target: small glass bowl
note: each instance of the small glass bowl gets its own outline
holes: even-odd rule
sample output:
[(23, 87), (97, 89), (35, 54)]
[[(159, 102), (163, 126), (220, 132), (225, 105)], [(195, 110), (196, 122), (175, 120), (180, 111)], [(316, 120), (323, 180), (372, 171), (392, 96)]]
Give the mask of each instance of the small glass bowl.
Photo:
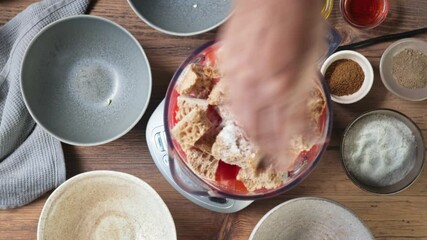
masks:
[(374, 19), (368, 24), (363, 25), (354, 21), (355, 20), (351, 17), (349, 12), (347, 8), (351, 1), (356, 1), (354, 0), (340, 0), (340, 7), (341, 13), (344, 19), (352, 26), (356, 28), (362, 29), (366, 29), (365, 30), (374, 28), (380, 25), (386, 18), (388, 14), (390, 6), (389, 1), (390, 0), (374, 0), (377, 1), (382, 1), (383, 3), (383, 9), (377, 15), (375, 19)]

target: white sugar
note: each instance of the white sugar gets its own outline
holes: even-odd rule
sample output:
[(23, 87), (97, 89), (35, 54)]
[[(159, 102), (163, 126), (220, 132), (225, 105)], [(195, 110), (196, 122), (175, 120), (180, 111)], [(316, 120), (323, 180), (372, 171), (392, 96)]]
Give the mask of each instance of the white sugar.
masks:
[(344, 148), (344, 163), (349, 171), (358, 179), (372, 186), (388, 186), (396, 183), (402, 180), (410, 171), (414, 166), (417, 148), (414, 135), (408, 127), (402, 122), (396, 118), (380, 114), (369, 115), (359, 120), (348, 132), (343, 144)]
[(229, 147), (229, 149), (232, 154), (236, 154), (240, 152), (239, 148), (237, 145), (238, 134), (237, 129), (234, 125), (226, 125), (222, 130), (220, 133), (220, 136), (224, 142), (225, 145)]

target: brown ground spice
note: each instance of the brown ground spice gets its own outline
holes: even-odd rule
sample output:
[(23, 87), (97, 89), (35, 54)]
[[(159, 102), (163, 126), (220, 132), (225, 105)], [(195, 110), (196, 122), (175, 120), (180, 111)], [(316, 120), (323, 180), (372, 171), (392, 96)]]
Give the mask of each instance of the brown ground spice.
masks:
[(406, 88), (412, 89), (416, 89), (423, 88), (427, 86), (427, 73), (426, 75), (427, 67), (427, 56), (422, 52), (418, 50), (410, 49), (405, 49), (392, 58), (392, 69), (393, 75), (398, 84)]
[(332, 95), (341, 96), (350, 95), (358, 91), (361, 87), (363, 83), (365, 76), (363, 71), (360, 65), (353, 60), (345, 59), (334, 61), (327, 69), (325, 74), (325, 78), (329, 86)]

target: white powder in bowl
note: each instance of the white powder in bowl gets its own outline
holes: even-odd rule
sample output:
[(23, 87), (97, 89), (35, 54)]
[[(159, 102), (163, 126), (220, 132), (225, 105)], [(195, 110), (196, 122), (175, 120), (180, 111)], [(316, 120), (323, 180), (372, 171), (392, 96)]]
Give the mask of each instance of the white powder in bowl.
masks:
[(411, 130), (401, 121), (394, 117), (381, 114), (374, 114), (364, 117), (356, 122), (348, 132), (344, 140), (344, 163), (349, 172), (355, 177), (366, 184), (379, 187), (390, 186), (402, 180), (411, 170), (414, 167), (417, 148), (415, 138)]

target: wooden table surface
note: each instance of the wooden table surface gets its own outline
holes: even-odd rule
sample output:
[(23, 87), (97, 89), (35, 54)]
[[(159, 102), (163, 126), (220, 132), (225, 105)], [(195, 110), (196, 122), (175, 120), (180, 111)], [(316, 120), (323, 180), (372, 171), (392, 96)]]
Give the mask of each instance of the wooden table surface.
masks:
[[(402, 100), (388, 92), (381, 82), (378, 71), (380, 57), (390, 42), (358, 50), (370, 59), (375, 71), (375, 81), (372, 91), (360, 103), (349, 105), (333, 105), (334, 118), (332, 139), (327, 150), (315, 171), (302, 183), (291, 191), (274, 198), (257, 201), (242, 211), (234, 214), (220, 214), (206, 210), (185, 199), (167, 183), (157, 169), (148, 151), (145, 139), (145, 130), (148, 118), (163, 98), (168, 84), (175, 70), (184, 59), (197, 47), (208, 40), (215, 38), (215, 31), (192, 37), (177, 37), (165, 35), (150, 28), (135, 15), (125, 0), (94, 0), (88, 13), (108, 18), (127, 28), (139, 41), (146, 51), (153, 71), (153, 88), (151, 100), (148, 109), (143, 118), (133, 130), (120, 139), (105, 145), (94, 147), (78, 147), (63, 145), (66, 162), (68, 178), (82, 172), (97, 170), (114, 170), (132, 174), (149, 183), (163, 198), (170, 210), (174, 219), (179, 239), (247, 239), (255, 225), (265, 213), (275, 206), (289, 199), (304, 196), (316, 196), (328, 198), (339, 202), (350, 208), (364, 220), (377, 239), (427, 239), (427, 180), (426, 167), (416, 183), (404, 192), (391, 196), (380, 196), (365, 192), (356, 187), (345, 174), (340, 163), (340, 141), (344, 128), (356, 117), (366, 111), (378, 108), (391, 108), (402, 112), (414, 120), (425, 135), (427, 130), (427, 101), (411, 102)], [(345, 43), (361, 40), (376, 36), (427, 26), (427, 1), (419, 0), (393, 0), (388, 18), (381, 26), (372, 30), (358, 30), (351, 27), (341, 18), (338, 4), (339, 0), (335, 0), (334, 10), (329, 20), (341, 33)], [(39, 214), (49, 194), (47, 194), (36, 201), (24, 207), (0, 212), (0, 239), (35, 239)], [(0, 0), (0, 26), (5, 23), (35, 0)], [(418, 36), (427, 40), (427, 35)]]

